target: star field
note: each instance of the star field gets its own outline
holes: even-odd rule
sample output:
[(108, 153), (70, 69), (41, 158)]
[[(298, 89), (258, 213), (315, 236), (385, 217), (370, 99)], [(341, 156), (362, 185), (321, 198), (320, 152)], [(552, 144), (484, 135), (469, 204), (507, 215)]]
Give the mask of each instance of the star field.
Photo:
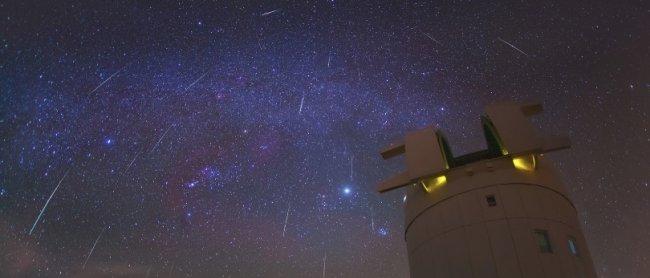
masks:
[(602, 277), (646, 277), (650, 271), (650, 176), (648, 172), (650, 91), (648, 8), (643, 2), (593, 1), (588, 3), (455, 1), (446, 3), (422, 1), (274, 1), (227, 4), (216, 1), (11, 1), (0, 2), (0, 277), (192, 276), (227, 277), (409, 277), (403, 230), (403, 192), (378, 195), (375, 183), (403, 167), (401, 161), (382, 161), (378, 152), (408, 131), (433, 124), (445, 131), (455, 153), (467, 153), (484, 147), (479, 118), (486, 104), (501, 100), (540, 101), (547, 111), (534, 121), (540, 128), (572, 137), (573, 148), (550, 155), (564, 179), (579, 214), (597, 272)]

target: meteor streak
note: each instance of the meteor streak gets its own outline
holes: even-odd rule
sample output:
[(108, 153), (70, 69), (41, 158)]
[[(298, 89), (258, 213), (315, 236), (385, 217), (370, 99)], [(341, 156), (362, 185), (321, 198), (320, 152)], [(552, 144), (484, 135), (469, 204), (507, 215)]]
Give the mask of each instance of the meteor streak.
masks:
[(261, 16), (265, 17), (266, 16), (271, 15), (278, 12), (279, 10), (280, 12), (280, 9), (276, 9), (274, 10), (262, 13)]
[(170, 125), (165, 132), (161, 135), (159, 139), (156, 143), (152, 148), (150, 151), (151, 152), (153, 152), (157, 147), (160, 143), (164, 137), (166, 135), (173, 125)]
[(286, 213), (284, 224), (282, 236), (284, 237), (286, 232), (286, 228), (287, 224), (290, 211), (291, 207), (291, 205), (290, 203)]
[(351, 183), (353, 181), (354, 173), (354, 156), (351, 156), (350, 159), (350, 179)]
[(512, 44), (504, 40), (499, 37), (497, 38), (502, 42), (506, 44), (512, 48), (528, 57), (529, 55), (523, 51)]
[(325, 253), (323, 260), (322, 276), (324, 278), (325, 278), (326, 262), (327, 257)]
[(89, 253), (84, 262), (82, 269), (85, 269), (86, 265), (94, 250), (100, 238), (106, 229), (106, 227), (104, 227), (104, 228), (100, 233), (94, 242), (94, 243)]
[(143, 152), (144, 148), (144, 146), (135, 156), (127, 167), (124, 172), (125, 174), (128, 171), (135, 161), (139, 155)]
[(29, 235), (31, 235), (34, 229), (42, 216), (48, 205), (51, 200), (58, 189), (62, 182), (68, 174), (69, 173), (69, 169), (60, 180), (48, 199), (36, 219), (31, 229), (30, 230)]
[(371, 230), (373, 234), (375, 230), (374, 216), (374, 213), (372, 209), (372, 207), (370, 207), (371, 221)]
[(443, 44), (439, 41), (434, 38), (427, 33), (423, 32), (421, 33), (423, 34), (431, 40), (438, 44), (442, 46)]
[(116, 75), (120, 72), (121, 72), (123, 68), (119, 70), (110, 76), (99, 84), (95, 89), (90, 92), (90, 93), (94, 93), (97, 90), (103, 85), (110, 80)]
[(305, 98), (305, 94), (303, 92), (303, 94), (300, 105), (299, 110), (299, 116), (302, 112)]
[(185, 90), (185, 92), (186, 92), (198, 82), (206, 76), (208, 72), (206, 72), (198, 78), (189, 85)]

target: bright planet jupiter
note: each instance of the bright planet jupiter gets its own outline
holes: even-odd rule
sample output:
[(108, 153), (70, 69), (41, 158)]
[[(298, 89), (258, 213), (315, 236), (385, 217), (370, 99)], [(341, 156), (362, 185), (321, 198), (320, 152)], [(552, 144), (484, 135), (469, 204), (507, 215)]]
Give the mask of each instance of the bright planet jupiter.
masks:
[(223, 1), (0, 1), (0, 277), (99, 277), (408, 277), (408, 263), (404, 239), (403, 190), (378, 196), (375, 183), (404, 167), (402, 161), (382, 161), (378, 151), (411, 130), (434, 124), (446, 132), (455, 154), (477, 151), (485, 146), (478, 118), (486, 104), (501, 100), (540, 101), (546, 110), (534, 123), (548, 132), (568, 133), (574, 143), (570, 150), (549, 155), (567, 185), (600, 277), (648, 277), (650, 270), (650, 176), (649, 172), (650, 46), (648, 7), (643, 1), (593, 1), (586, 3), (535, 1), (494, 2), (490, 1), (237, 1), (233, 5)]

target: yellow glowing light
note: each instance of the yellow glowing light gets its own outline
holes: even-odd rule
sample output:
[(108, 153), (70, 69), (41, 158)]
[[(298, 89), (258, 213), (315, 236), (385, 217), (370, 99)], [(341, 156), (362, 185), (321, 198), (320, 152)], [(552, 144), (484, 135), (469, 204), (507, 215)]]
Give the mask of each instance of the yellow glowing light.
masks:
[(515, 157), (514, 156), (512, 160), (514, 165), (516, 169), (526, 171), (533, 171), (536, 167), (536, 160), (535, 155), (531, 154), (532, 155), (527, 155)]
[(421, 183), (426, 192), (431, 192), (436, 188), (443, 185), (447, 182), (447, 179), (445, 175), (442, 175), (437, 177), (424, 180), (421, 181)]

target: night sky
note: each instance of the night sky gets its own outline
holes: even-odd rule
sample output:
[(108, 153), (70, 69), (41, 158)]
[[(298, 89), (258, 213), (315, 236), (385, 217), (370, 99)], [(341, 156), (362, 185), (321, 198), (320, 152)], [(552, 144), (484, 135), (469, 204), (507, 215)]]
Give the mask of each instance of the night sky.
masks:
[(540, 101), (546, 112), (535, 118), (535, 124), (547, 132), (571, 136), (573, 148), (549, 155), (562, 175), (579, 214), (598, 274), (602, 277), (647, 277), (650, 272), (650, 137), (648, 115), (650, 108), (650, 17), (647, 3), (615, 1), (546, 2), (542, 1), (460, 1), (449, 3), (418, 1), (272, 1), (232, 5), (211, 1), (7, 1), (0, 1), (0, 276), (91, 277), (99, 275), (269, 277), (408, 277), (408, 264), (403, 233), (403, 190), (380, 195), (374, 191), (378, 181), (404, 168), (401, 160), (383, 161), (377, 152), (409, 131), (433, 124), (444, 130), (456, 155), (485, 148), (479, 118), (485, 105), (498, 100)]

